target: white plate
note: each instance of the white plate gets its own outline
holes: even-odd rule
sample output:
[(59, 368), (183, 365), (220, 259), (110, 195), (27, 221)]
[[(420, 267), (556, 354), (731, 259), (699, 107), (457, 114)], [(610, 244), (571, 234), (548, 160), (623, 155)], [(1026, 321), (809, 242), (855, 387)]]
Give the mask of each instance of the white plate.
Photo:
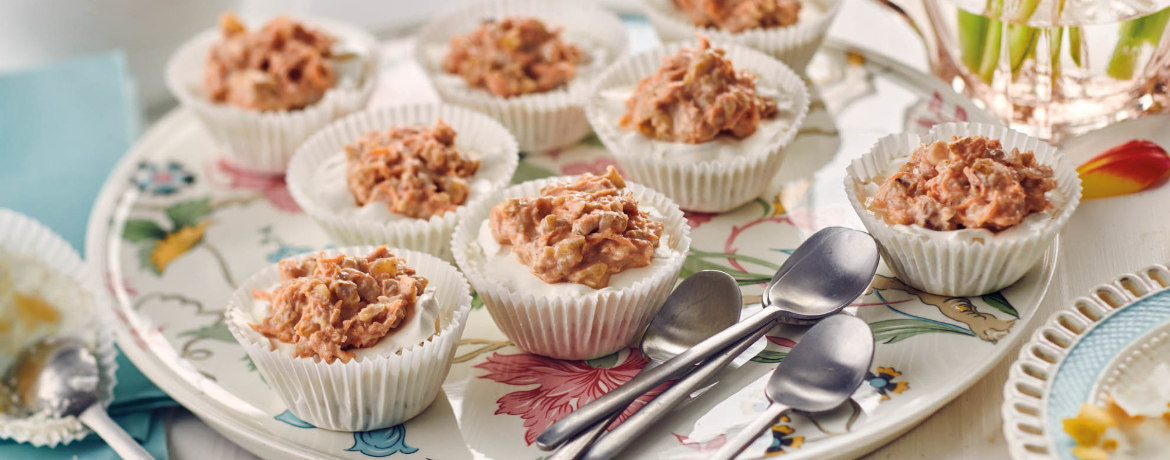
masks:
[(1111, 385), (1110, 378), (1117, 380), (1116, 370), (1134, 359), (1133, 352), (1152, 336), (1166, 333), (1165, 325), (1170, 319), (1170, 271), (1165, 265), (1154, 265), (1131, 274), (1122, 275), (1112, 282), (1095, 287), (1088, 296), (1076, 299), (1070, 307), (1052, 315), (1046, 324), (1035, 331), (1031, 340), (1022, 347), (1018, 360), (1012, 365), (1005, 387), (1005, 400), (1002, 407), (1004, 430), (1012, 457), (1017, 460), (1075, 460), (1071, 453), (1074, 442), (1061, 428), (1062, 420), (1076, 416), (1082, 403), (1100, 401), (1102, 386)]
[[(436, 459), (536, 459), (546, 455), (530, 443), (554, 418), (631, 377), (644, 362), (630, 351), (588, 362), (564, 362), (527, 355), (509, 344), (482, 308), (473, 311), (454, 365), (437, 401), (420, 416), (399, 427), (357, 434), (311, 429), (289, 415), (244, 358), (243, 350), (226, 333), (219, 316), (234, 285), (260, 268), (284, 256), (329, 245), (323, 233), (292, 206), (280, 178), (251, 175), (224, 168), (210, 139), (187, 111), (175, 111), (152, 128), (129, 153), (106, 184), (91, 216), (87, 256), (112, 279), (122, 318), (116, 335), (127, 355), (152, 380), (223, 435), (262, 457), (351, 459), (395, 455)], [(840, 187), (846, 164), (886, 133), (922, 129), (941, 121), (990, 121), (990, 117), (934, 79), (886, 59), (831, 43), (810, 69), (815, 97), (812, 109), (768, 195), (721, 216), (690, 214), (694, 244), (683, 273), (706, 268), (719, 268), (739, 277), (748, 301), (759, 301), (760, 285), (805, 237), (830, 224), (861, 228)], [(972, 385), (1005, 355), (1032, 317), (1052, 278), (1056, 244), (1022, 281), (996, 295), (970, 299), (950, 299), (911, 292), (889, 278), (879, 278), (878, 290), (859, 300), (859, 315), (873, 326), (880, 341), (868, 385), (869, 397), (834, 412), (810, 418), (792, 414), (747, 450), (744, 459), (785, 451), (791, 459), (854, 458), (900, 435)], [(724, 375), (721, 382), (648, 435), (629, 458), (700, 459), (764, 408), (763, 386), (771, 370), (802, 330), (784, 327), (770, 333), (770, 343), (752, 362)], [(580, 145), (522, 161), (515, 180), (601, 170), (614, 159), (588, 139)], [(402, 88), (425, 88), (418, 66), (408, 61), (408, 43), (388, 43), (382, 79), (373, 104), (434, 96)], [(128, 219), (135, 222), (129, 235), (122, 231)], [(172, 173), (151, 176), (149, 168)], [(190, 176), (194, 183), (174, 180)]]

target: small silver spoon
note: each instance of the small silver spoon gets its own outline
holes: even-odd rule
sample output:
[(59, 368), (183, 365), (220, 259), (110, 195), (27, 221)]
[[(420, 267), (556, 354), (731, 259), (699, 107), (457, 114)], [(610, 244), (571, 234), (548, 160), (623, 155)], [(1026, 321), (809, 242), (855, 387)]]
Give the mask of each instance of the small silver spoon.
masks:
[[(705, 270), (693, 274), (678, 285), (654, 317), (644, 333), (639, 349), (650, 360), (641, 372), (645, 372), (736, 323), (742, 307), (741, 291), (736, 280), (723, 271)], [(559, 449), (549, 460), (575, 460), (622, 412), (616, 412), (595, 424)]]
[(790, 409), (806, 412), (820, 412), (833, 409), (849, 399), (862, 383), (872, 363), (874, 352), (874, 341), (871, 329), (865, 321), (850, 315), (838, 315), (822, 320), (806, 332), (802, 339), (790, 351), (774, 372), (765, 389), (766, 395), (771, 402), (766, 410), (715, 453), (713, 460), (730, 460), (741, 452), (762, 433), (784, 412)]
[(760, 312), (720, 332), (653, 369), (643, 372), (625, 384), (559, 420), (538, 436), (536, 442), (542, 449), (551, 450), (586, 428), (612, 413), (625, 407), (636, 398), (668, 380), (679, 376), (692, 369), (693, 365), (727, 348), (763, 327), (769, 327), (779, 319), (809, 321), (837, 313), (861, 295), (873, 279), (880, 259), (876, 242), (867, 233), (839, 227), (829, 227), (818, 232), (802, 243), (783, 265), (765, 291), (766, 305)]
[(77, 416), (79, 420), (92, 429), (124, 460), (153, 460), (152, 456), (109, 417), (100, 403), (98, 394), (100, 375), (97, 360), (93, 353), (79, 341), (74, 339), (53, 339), (41, 342), (25, 350), (8, 372), (6, 380), (14, 391), (18, 403), (29, 415), (45, 412), (55, 417)]

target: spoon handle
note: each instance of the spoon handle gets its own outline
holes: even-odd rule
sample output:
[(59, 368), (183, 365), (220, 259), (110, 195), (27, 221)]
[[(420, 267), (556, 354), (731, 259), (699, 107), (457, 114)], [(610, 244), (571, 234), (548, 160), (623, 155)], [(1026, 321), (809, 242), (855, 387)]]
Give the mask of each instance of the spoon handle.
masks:
[[(571, 441), (566, 443), (551, 456), (547, 460), (575, 460), (581, 456), (581, 454), (587, 450), (593, 442), (603, 435), (607, 427), (620, 417), (622, 412), (615, 412), (600, 422), (596, 423), (588, 429), (579, 434)], [(646, 372), (660, 365), (661, 361), (650, 360), (639, 372), (639, 374)]]
[(110, 418), (99, 402), (88, 408), (79, 415), (79, 419), (96, 433), (124, 460), (154, 460), (151, 454), (146, 451), (143, 447)]
[(740, 431), (720, 449), (718, 450), (710, 460), (731, 460), (744, 450), (765, 431), (774, 424), (777, 418), (790, 408), (782, 404), (772, 403), (760, 415)]
[(569, 414), (545, 430), (536, 440), (538, 447), (545, 450), (551, 450), (559, 446), (574, 435), (600, 421), (605, 417), (626, 407), (638, 397), (668, 380), (675, 378), (692, 369), (694, 364), (709, 357), (762, 327), (771, 323), (781, 311), (778, 307), (770, 306), (750, 317), (718, 333), (651, 370), (641, 372), (627, 383)]
[(629, 445), (639, 440), (644, 433), (673, 409), (706, 383), (771, 329), (770, 323), (704, 362), (694, 371), (676, 383), (590, 447), (585, 457), (586, 460), (597, 460), (614, 458)]

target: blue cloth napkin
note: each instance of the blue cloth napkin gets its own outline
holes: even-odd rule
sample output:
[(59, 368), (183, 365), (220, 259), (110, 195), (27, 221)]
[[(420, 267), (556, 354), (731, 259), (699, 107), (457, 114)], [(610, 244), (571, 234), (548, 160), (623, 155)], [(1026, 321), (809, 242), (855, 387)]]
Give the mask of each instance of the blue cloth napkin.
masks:
[[(0, 206), (17, 210), (39, 220), (61, 235), (82, 253), (89, 214), (101, 185), (120, 157), (125, 154), (141, 129), (141, 112), (133, 95), (132, 85), (122, 53), (111, 53), (10, 73), (0, 73)], [(119, 353), (117, 377), (111, 416), (158, 459), (167, 459), (164, 415), (175, 403), (147, 379)], [(0, 459), (10, 460), (77, 459), (82, 460), (117, 459), (116, 455), (96, 436), (92, 435), (84, 440), (53, 449), (33, 447), (8, 441), (0, 441)]]

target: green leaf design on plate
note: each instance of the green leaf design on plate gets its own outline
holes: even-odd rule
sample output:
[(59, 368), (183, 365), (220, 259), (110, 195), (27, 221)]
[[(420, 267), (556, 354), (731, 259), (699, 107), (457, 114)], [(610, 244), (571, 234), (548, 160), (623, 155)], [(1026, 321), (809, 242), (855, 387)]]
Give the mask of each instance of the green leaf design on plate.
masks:
[(476, 291), (472, 291), (471, 294), (472, 297), (471, 302), (471, 310), (477, 310), (483, 307), (483, 300)]
[(237, 343), (226, 324), (221, 321), (216, 323), (204, 326), (197, 329), (188, 330), (177, 335), (180, 337), (193, 337), (201, 339), (211, 339), (231, 343)]
[(727, 273), (737, 280), (740, 286), (765, 283), (771, 280), (772, 274), (768, 273), (750, 273), (721, 265), (705, 259), (725, 259), (729, 258), (761, 266), (774, 270), (780, 266), (767, 261), (746, 255), (706, 252), (692, 249), (683, 265), (680, 277), (685, 278), (699, 271), (706, 270), (718, 270)]
[(767, 350), (763, 350), (749, 361), (751, 362), (762, 363), (779, 363), (785, 358), (788, 353), (787, 352)]
[(889, 344), (896, 343), (914, 336), (925, 333), (955, 333), (964, 335), (975, 336), (971, 331), (955, 326), (937, 322), (915, 319), (891, 319), (869, 323), (874, 335), (875, 342)]
[(138, 242), (152, 240), (160, 240), (166, 237), (166, 231), (154, 221), (143, 219), (130, 219), (126, 221), (123, 231), (123, 238), (129, 242)]
[(581, 145), (604, 148), (604, 145), (596, 133), (590, 133), (588, 136), (581, 140), (579, 144)]
[(211, 213), (210, 197), (202, 199), (182, 202), (173, 204), (167, 207), (165, 213), (174, 225), (174, 231), (186, 227), (193, 227), (197, 225)]
[(151, 257), (156, 247), (157, 243), (152, 243), (148, 244), (145, 244), (139, 247), (137, 253), (139, 264), (141, 270), (148, 270), (157, 275), (161, 274), (154, 263), (151, 261)]
[(1002, 293), (1002, 291), (999, 291), (982, 296), (982, 300), (992, 307), (998, 310), (1008, 314), (1016, 318), (1020, 318), (1018, 312), (1010, 303)]
[(522, 160), (519, 164), (512, 180), (512, 184), (517, 184), (532, 180), (533, 180), (556, 176), (557, 174), (551, 171)]
[(587, 365), (593, 368), (604, 368), (608, 369), (614, 367), (618, 362), (618, 355), (621, 351), (606, 356), (586, 361)]

